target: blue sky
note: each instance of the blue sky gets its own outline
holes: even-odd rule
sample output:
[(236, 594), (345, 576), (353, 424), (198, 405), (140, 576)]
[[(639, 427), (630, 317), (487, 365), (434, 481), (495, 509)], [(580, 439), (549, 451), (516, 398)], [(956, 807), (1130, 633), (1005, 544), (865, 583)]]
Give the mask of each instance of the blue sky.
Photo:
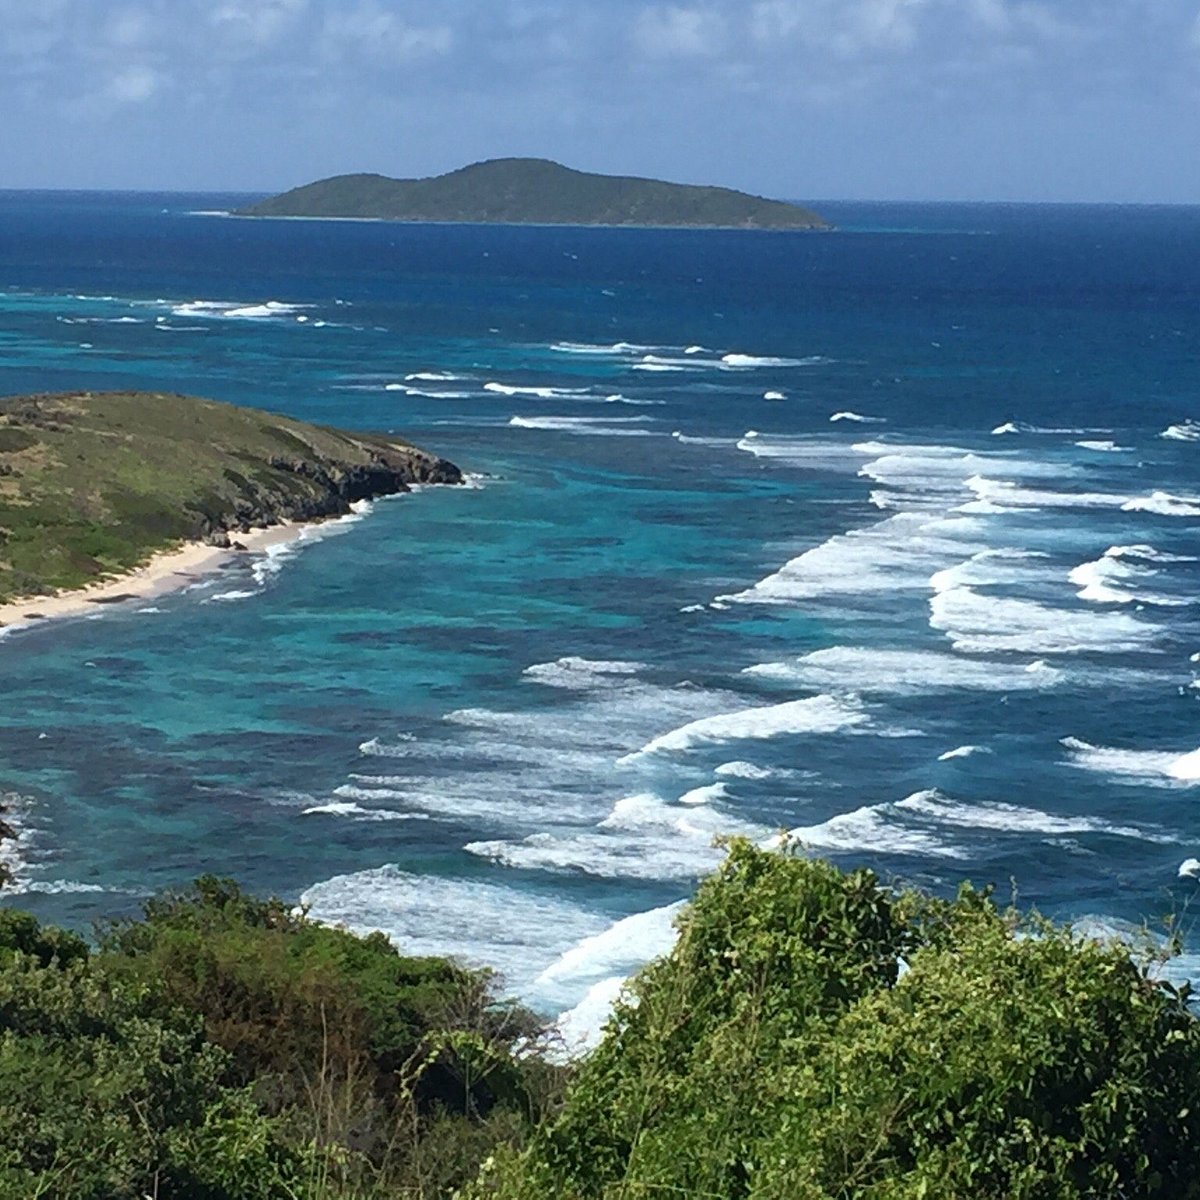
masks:
[(366, 170), (405, 176), (437, 173), (477, 159), (515, 154), (551, 157), (582, 168), (724, 184), (790, 198), (1009, 199), (1200, 202), (1200, 0), (577, 0), (114, 0), (0, 0), (0, 186), (276, 190), (333, 173)]

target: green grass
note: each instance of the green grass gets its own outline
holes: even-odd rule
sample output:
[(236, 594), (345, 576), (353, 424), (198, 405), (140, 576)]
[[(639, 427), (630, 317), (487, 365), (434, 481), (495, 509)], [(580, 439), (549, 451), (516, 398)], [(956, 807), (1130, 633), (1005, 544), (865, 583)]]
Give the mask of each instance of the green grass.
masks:
[(255, 410), (170, 394), (125, 392), (19, 397), (0, 401), (0, 601), (76, 588), (137, 566), (155, 553), (186, 540), (234, 533), (247, 524), (343, 513), (358, 494), (402, 490), (405, 482), (429, 477), (455, 482), (458, 470), (392, 438), (339, 432)]

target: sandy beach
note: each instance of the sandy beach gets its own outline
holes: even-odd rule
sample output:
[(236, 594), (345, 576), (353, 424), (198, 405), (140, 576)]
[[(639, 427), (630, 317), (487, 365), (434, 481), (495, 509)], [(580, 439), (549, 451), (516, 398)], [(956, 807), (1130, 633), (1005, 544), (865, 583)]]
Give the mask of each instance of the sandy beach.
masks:
[(190, 542), (155, 555), (145, 564), (127, 573), (85, 587), (50, 596), (32, 597), (0, 604), (0, 634), (55, 618), (76, 617), (94, 613), (98, 607), (151, 599), (197, 582), (232, 559), (246, 554), (261, 553), (271, 547), (295, 540), (306, 526), (301, 523), (286, 523), (236, 535), (236, 540), (245, 549), (223, 549), (199, 542)]

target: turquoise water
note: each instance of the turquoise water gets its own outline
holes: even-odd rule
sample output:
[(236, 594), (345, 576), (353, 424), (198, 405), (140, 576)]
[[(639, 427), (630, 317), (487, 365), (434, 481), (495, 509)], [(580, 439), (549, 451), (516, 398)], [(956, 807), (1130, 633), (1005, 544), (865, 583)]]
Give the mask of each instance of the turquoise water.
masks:
[(149, 892), (213, 870), (309, 904), (320, 917), (389, 931), (401, 945), (498, 964), (519, 993), (552, 1012), (609, 994), (613, 981), (665, 944), (672, 908), (719, 858), (715, 834), (792, 831), (820, 852), (945, 891), (964, 878), (1017, 884), (1023, 901), (1118, 928), (1185, 907), (1193, 886), (1176, 871), (1200, 846), (1196, 603), (1200, 578), (1199, 210), (942, 206), (824, 206), (843, 231), (830, 235), (397, 226), (198, 217), (232, 197), (0, 194), (0, 371), (5, 392), (131, 386), (192, 392), (352, 427), (392, 429), (457, 461), (473, 482), (381, 502), (284, 550), (233, 565), (190, 591), (0, 638), (0, 790), (21, 795), (17, 903), (73, 926), (132, 909)]

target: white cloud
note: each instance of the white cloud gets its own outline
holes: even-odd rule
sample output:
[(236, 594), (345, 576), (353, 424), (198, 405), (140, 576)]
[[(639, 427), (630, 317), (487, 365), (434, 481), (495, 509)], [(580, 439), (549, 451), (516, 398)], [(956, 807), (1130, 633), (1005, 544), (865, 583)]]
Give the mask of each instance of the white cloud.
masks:
[(236, 39), (249, 49), (265, 47), (277, 41), (307, 9), (307, 0), (225, 0), (211, 11), (209, 18), (214, 26), (230, 37)]
[(724, 21), (718, 15), (702, 9), (673, 6), (656, 6), (642, 10), (633, 27), (633, 41), (638, 50), (647, 57), (695, 57), (716, 53), (720, 48), (725, 30)]
[(164, 81), (163, 76), (152, 67), (142, 64), (134, 64), (124, 68), (111, 77), (105, 90), (105, 97), (118, 104), (140, 104), (152, 98), (160, 89)]
[(134, 8), (128, 7), (112, 13), (107, 19), (103, 33), (104, 41), (112, 46), (125, 48), (141, 45), (152, 39), (156, 32), (152, 23), (147, 14)]
[(749, 25), (751, 37), (758, 44), (768, 48), (790, 39), (844, 57), (852, 57), (875, 51), (900, 51), (912, 48), (918, 40), (920, 17), (936, 0), (758, 0), (750, 10)]
[(323, 25), (324, 45), (338, 56), (357, 53), (388, 61), (400, 61), (446, 54), (453, 47), (454, 30), (447, 24), (422, 26), (409, 23), (394, 12), (373, 0), (352, 7), (329, 7)]

